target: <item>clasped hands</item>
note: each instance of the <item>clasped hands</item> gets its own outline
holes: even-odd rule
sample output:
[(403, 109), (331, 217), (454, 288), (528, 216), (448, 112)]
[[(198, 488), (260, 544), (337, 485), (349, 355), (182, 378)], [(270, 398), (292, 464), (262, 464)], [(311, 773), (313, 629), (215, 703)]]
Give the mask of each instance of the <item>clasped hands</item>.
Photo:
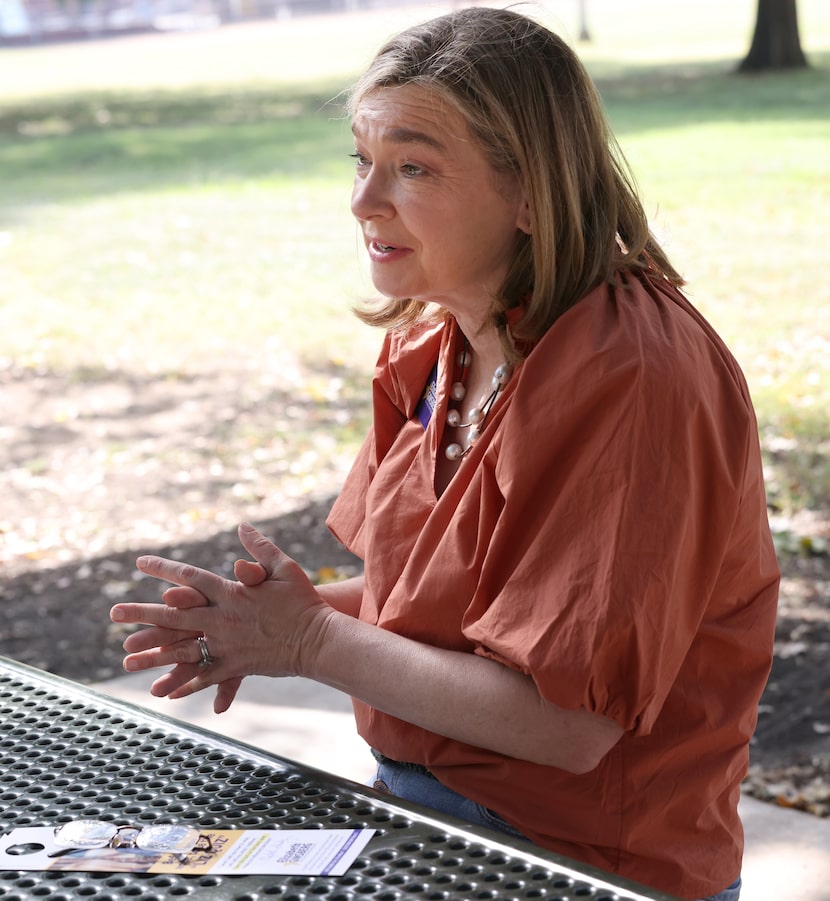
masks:
[[(300, 566), (248, 523), (239, 526), (239, 539), (254, 561), (238, 559), (234, 566), (235, 582), (205, 570), (157, 556), (141, 556), (136, 563), (140, 572), (174, 584), (163, 592), (161, 604), (123, 603), (115, 605), (109, 614), (113, 622), (121, 624), (142, 624), (150, 627), (129, 635), (122, 645), (127, 653), (123, 666), (129, 673), (170, 665), (174, 668), (154, 682), (150, 692), (157, 697), (182, 698), (212, 685), (218, 686), (213, 708), (217, 714), (230, 708), (244, 676), (255, 674), (274, 676), (309, 675), (312, 659), (322, 639), (331, 609), (321, 598)], [(214, 662), (202, 668), (198, 637), (203, 635)]]

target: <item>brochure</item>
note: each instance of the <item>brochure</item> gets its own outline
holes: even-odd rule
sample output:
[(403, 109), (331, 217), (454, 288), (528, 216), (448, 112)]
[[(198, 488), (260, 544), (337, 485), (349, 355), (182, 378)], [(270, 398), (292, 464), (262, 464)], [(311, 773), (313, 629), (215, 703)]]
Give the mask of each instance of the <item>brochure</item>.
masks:
[(0, 837), (0, 870), (175, 873), (185, 875), (344, 875), (374, 834), (374, 829), (230, 830), (200, 829), (200, 836), (205, 840), (200, 847), (184, 853), (141, 849), (137, 847), (104, 847), (81, 849), (68, 848), (55, 841), (55, 828), (48, 827), (20, 827)]

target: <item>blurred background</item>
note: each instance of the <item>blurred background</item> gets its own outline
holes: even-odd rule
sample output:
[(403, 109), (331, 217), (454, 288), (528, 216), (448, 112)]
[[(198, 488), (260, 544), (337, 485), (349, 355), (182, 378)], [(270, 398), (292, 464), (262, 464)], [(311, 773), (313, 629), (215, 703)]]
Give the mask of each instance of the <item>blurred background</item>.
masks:
[[(157, 599), (158, 589), (133, 571), (137, 553), (173, 553), (226, 574), (238, 553), (234, 527), (244, 518), (265, 529), (319, 581), (356, 573), (360, 565), (331, 541), (322, 522), (368, 425), (369, 383), (380, 336), (355, 321), (349, 306), (372, 292), (348, 206), (353, 164), (342, 95), (386, 36), (451, 6), (342, 0), (0, 0), (0, 653), (81, 681), (103, 681), (120, 672), (120, 633), (106, 618), (112, 601)], [(571, 41), (597, 82), (618, 139), (636, 174), (654, 228), (688, 282), (688, 295), (726, 339), (744, 368), (757, 407), (773, 527), (784, 573), (776, 662), (761, 712), (752, 791), (821, 814), (830, 813), (830, 557), (830, 288), (824, 274), (830, 234), (830, 8), (826, 0), (627, 0), (550, 0), (516, 5)]]

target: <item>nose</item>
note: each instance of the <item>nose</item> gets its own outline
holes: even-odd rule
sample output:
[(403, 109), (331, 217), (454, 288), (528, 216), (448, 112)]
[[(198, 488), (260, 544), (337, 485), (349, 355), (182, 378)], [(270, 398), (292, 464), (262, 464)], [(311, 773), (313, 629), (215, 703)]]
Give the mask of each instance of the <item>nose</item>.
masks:
[(351, 199), (351, 210), (354, 217), (359, 221), (366, 221), (378, 218), (387, 218), (394, 214), (394, 207), (389, 190), (380, 172), (372, 168), (367, 173), (355, 176)]

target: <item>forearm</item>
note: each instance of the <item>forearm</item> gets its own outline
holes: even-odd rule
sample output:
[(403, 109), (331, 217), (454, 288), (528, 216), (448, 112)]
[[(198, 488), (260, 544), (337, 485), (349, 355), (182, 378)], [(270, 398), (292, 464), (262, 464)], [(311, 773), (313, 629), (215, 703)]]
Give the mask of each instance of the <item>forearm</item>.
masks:
[[(531, 679), (496, 662), (470, 653), (444, 650), (409, 639), (354, 618), (362, 591), (361, 578), (320, 590), (311, 584), (301, 567), (252, 527), (242, 524), (239, 538), (256, 563), (237, 561), (235, 582), (195, 567), (152, 556), (137, 560), (140, 571), (201, 594), (210, 605), (185, 606), (126, 603), (116, 605), (110, 613), (114, 622), (151, 624), (151, 645), (141, 641), (124, 663), (132, 671), (175, 664), (175, 669), (154, 684), (154, 691), (176, 698), (250, 674), (304, 676), (339, 689), (384, 712), (441, 735), (503, 754), (579, 773), (592, 770), (623, 733), (611, 719), (584, 710), (566, 711), (542, 699)], [(209, 641), (216, 662), (202, 671), (192, 637), (202, 632)]]
[(590, 771), (619, 738), (623, 731), (611, 720), (584, 710), (569, 711), (559, 708), (542, 698), (531, 679), (494, 661), (473, 654), (438, 649), (402, 637), (379, 628), (335, 613), (331, 614), (303, 664), (304, 675), (341, 690), (382, 711), (436, 733), (512, 757), (561, 768), (576, 773)]
[(327, 604), (336, 610), (354, 618), (358, 615), (363, 593), (364, 579), (363, 574), (346, 580), (317, 586), (317, 593)]

